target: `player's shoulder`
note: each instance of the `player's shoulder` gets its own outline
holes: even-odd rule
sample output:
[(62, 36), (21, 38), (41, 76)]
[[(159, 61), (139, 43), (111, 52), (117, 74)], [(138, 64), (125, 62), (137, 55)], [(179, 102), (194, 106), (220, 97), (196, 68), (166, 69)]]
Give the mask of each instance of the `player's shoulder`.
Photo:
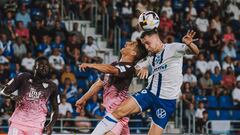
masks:
[(49, 80), (46, 82), (51, 88), (57, 88), (57, 86), (53, 81)]
[(173, 42), (171, 43), (167, 43), (166, 42), (165, 47), (170, 47), (174, 46), (185, 45), (184, 43), (177, 42)]
[(30, 73), (26, 72), (21, 72), (17, 74), (17, 77), (26, 78), (30, 78), (32, 75)]

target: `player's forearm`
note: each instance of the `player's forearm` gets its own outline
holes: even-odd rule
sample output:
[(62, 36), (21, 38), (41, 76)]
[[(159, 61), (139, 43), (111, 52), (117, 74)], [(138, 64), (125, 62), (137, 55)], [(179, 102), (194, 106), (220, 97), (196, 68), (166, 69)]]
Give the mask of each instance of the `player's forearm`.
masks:
[(195, 43), (189, 43), (191, 44), (187, 45), (193, 54), (194, 53), (196, 55), (200, 54), (199, 53), (199, 50)]
[(50, 120), (48, 125), (53, 126), (54, 126), (55, 122), (57, 121), (58, 115), (58, 109), (54, 110), (56, 109), (54, 109), (51, 114)]
[(117, 75), (118, 73), (118, 69), (115, 67), (111, 65), (105, 64), (89, 64), (89, 67), (92, 68), (93, 68), (101, 72), (110, 74)]
[(14, 96), (8, 91), (7, 86), (3, 85), (0, 85), (0, 95), (2, 95), (6, 97), (10, 97), (10, 98)]
[(82, 98), (87, 101), (88, 100), (94, 95), (97, 94), (99, 90), (103, 87), (103, 82), (100, 80), (99, 80), (93, 84), (90, 88), (89, 90)]

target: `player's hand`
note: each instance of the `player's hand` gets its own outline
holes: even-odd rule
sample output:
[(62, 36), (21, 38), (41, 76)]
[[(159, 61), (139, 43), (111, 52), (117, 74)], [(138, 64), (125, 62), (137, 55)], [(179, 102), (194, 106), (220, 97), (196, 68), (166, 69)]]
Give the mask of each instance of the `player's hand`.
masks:
[(22, 101), (22, 97), (20, 96), (14, 95), (12, 95), (9, 97), (17, 103), (20, 103)]
[(195, 36), (196, 32), (192, 31), (188, 31), (186, 35), (182, 38), (182, 42), (186, 44), (186, 45), (190, 45), (193, 41), (193, 37)]
[(141, 79), (147, 79), (148, 75), (148, 69), (144, 67), (140, 69), (138, 69), (138, 71), (137, 76)]
[(45, 127), (46, 133), (47, 135), (51, 135), (53, 130), (53, 129), (52, 125), (48, 125)]
[(84, 110), (85, 103), (86, 105), (86, 100), (82, 98), (81, 98), (76, 102), (75, 106), (77, 107), (76, 110), (78, 112), (80, 112), (83, 108)]
[(85, 71), (88, 67), (89, 69), (89, 64), (85, 63), (84, 63), (80, 65), (79, 66), (80, 70)]

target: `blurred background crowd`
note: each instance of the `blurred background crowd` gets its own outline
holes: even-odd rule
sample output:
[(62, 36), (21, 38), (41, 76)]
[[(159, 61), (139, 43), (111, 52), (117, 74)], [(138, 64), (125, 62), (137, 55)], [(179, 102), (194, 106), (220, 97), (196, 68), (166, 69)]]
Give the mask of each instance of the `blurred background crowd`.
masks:
[[(196, 43), (200, 49), (201, 53), (197, 56), (189, 55), (184, 56), (182, 94), (180, 98), (183, 104), (183, 119), (187, 119), (191, 113), (195, 113), (197, 125), (196, 129), (199, 133), (204, 132), (203, 128), (208, 120), (240, 120), (240, 14), (240, 1), (234, 0), (124, 0), (45, 0), (0, 0), (0, 82), (4, 84), (14, 77), (20, 72), (32, 72), (35, 58), (43, 55), (48, 57), (52, 68), (52, 72), (49, 76), (53, 82), (57, 84), (61, 98), (61, 103), (59, 106), (60, 118), (75, 118), (81, 120), (77, 122), (71, 121), (65, 121), (63, 127), (70, 127), (74, 126), (86, 128), (83, 132), (89, 132), (88, 128), (96, 126), (96, 122), (87, 121), (91, 118), (100, 119), (105, 115), (105, 110), (102, 104), (102, 93), (93, 96), (86, 106), (80, 113), (76, 113), (74, 104), (84, 93), (88, 91), (90, 86), (98, 79), (101, 74), (94, 70), (90, 69), (84, 72), (79, 70), (78, 65), (82, 63), (102, 63), (103, 59), (97, 56), (97, 52), (102, 48), (95, 42), (94, 35), (85, 37), (79, 29), (79, 23), (74, 23), (71, 31), (67, 31), (63, 19), (70, 19), (72, 15), (78, 20), (92, 20), (90, 13), (92, 12), (91, 7), (95, 1), (98, 3), (97, 15), (107, 14), (109, 17), (109, 35), (106, 40), (108, 48), (114, 48), (114, 27), (117, 26), (121, 29), (121, 40), (120, 49), (126, 41), (133, 40), (141, 36), (142, 30), (137, 26), (139, 13), (149, 10), (155, 11), (160, 17), (159, 35), (164, 43), (181, 42), (181, 38), (185, 35), (188, 30), (196, 30), (198, 40)], [(10, 99), (0, 97), (0, 117), (5, 118), (9, 118), (14, 110), (14, 105)], [(142, 115), (132, 116), (143, 121), (140, 126), (147, 126), (148, 113), (143, 113)], [(7, 121), (2, 120), (0, 125), (7, 126)], [(188, 125), (187, 120), (182, 121), (186, 129)], [(6, 129), (0, 129), (0, 132), (6, 132)], [(102, 19), (97, 22), (101, 23)]]

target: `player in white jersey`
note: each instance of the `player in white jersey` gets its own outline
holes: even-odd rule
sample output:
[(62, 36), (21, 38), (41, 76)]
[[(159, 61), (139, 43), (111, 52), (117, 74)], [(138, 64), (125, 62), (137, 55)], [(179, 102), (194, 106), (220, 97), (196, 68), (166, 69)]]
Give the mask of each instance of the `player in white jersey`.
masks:
[[(153, 122), (149, 131), (148, 135), (158, 135), (162, 134), (165, 127), (170, 117), (175, 111), (176, 104), (176, 100), (180, 92), (180, 87), (182, 83), (182, 71), (183, 55), (191, 53), (198, 54), (199, 50), (197, 46), (193, 43), (194, 31), (188, 32), (182, 39), (183, 43), (179, 43), (163, 44), (159, 37), (157, 30), (151, 30), (143, 33), (141, 37), (144, 44), (147, 50), (153, 55), (148, 62), (148, 63), (152, 69), (152, 74), (149, 78), (149, 83), (147, 87), (143, 90), (137, 93), (130, 97), (126, 100), (113, 112), (109, 114), (102, 120), (98, 126), (101, 130), (97, 135), (102, 135), (106, 133), (113, 128), (119, 119), (125, 116), (147, 110), (147, 109), (151, 109), (152, 122)], [(139, 76), (146, 76), (144, 74)]]

